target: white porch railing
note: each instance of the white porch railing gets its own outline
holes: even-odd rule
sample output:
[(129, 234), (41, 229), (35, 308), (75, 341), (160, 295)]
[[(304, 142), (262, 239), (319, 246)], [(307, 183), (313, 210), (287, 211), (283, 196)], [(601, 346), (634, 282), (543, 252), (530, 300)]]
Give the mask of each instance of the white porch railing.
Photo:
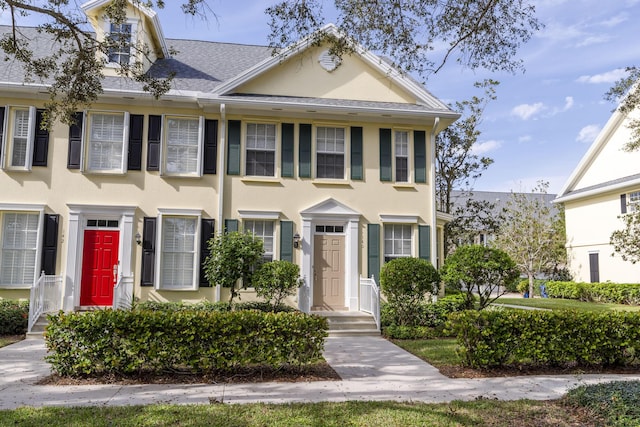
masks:
[(62, 276), (45, 275), (43, 271), (30, 290), (29, 316), (28, 323), (28, 332), (31, 332), (33, 327), (36, 323), (41, 315), (46, 313), (55, 312), (62, 308)]
[(131, 309), (133, 300), (133, 276), (124, 276), (120, 275), (116, 284), (114, 288), (113, 297), (113, 309), (124, 309), (126, 310)]
[(360, 311), (368, 313), (373, 315), (376, 325), (379, 331), (381, 326), (380, 321), (380, 290), (372, 274), (371, 278), (360, 277)]

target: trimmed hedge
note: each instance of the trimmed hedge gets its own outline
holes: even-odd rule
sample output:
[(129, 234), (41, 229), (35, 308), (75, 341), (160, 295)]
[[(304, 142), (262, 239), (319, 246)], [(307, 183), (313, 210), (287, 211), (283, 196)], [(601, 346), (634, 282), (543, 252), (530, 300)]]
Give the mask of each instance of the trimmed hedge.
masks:
[(271, 303), (261, 301), (239, 302), (229, 303), (231, 302), (213, 302), (203, 301), (195, 303), (173, 302), (162, 302), (148, 301), (137, 304), (133, 309), (143, 311), (170, 311), (174, 312), (181, 311), (221, 312), (237, 311), (242, 310), (256, 310), (264, 312), (294, 312), (299, 311), (292, 307), (284, 304), (274, 307)]
[(178, 311), (125, 311), (108, 309), (85, 313), (61, 313), (52, 316), (44, 338), (50, 355), (46, 358), (56, 373), (63, 376), (97, 376), (107, 374), (125, 375), (147, 373), (157, 374), (171, 372), (208, 373), (230, 371), (238, 367), (261, 365), (275, 368), (285, 365), (302, 365), (314, 363), (321, 358), (328, 325), (326, 318), (302, 313), (264, 313), (256, 311), (209, 312), (188, 310)]
[(453, 312), (462, 311), (466, 309), (466, 300), (463, 294), (459, 293), (441, 298), (434, 303), (423, 303), (418, 305), (414, 311), (409, 325), (399, 325), (399, 320), (397, 312), (392, 304), (387, 303), (383, 303), (381, 307), (381, 323), (385, 337), (396, 339), (426, 339), (443, 336), (443, 331), (448, 315)]
[(507, 365), (538, 366), (563, 366), (574, 364), (581, 366), (622, 366), (638, 362), (640, 358), (640, 317), (637, 313), (627, 312), (581, 312), (568, 310), (554, 311), (494, 310), (496, 311), (468, 311), (451, 314), (447, 326), (457, 338), (463, 363), (476, 368), (486, 368)]
[(547, 284), (547, 291), (549, 296), (553, 298), (557, 298), (576, 299), (584, 301), (625, 304), (630, 305), (640, 305), (640, 284), (598, 283), (571, 282), (549, 281)]
[(0, 299), (0, 335), (20, 335), (26, 333), (28, 326), (29, 306), (29, 302), (27, 301), (6, 300)]

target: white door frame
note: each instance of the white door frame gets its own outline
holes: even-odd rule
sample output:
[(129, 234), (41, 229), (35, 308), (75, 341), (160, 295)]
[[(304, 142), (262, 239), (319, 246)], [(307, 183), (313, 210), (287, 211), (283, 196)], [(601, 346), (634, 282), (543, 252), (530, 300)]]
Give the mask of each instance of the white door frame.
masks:
[(135, 244), (134, 239), (134, 218), (136, 207), (132, 206), (105, 206), (68, 204), (69, 213), (67, 239), (66, 275), (64, 283), (63, 310), (72, 312), (80, 303), (80, 289), (84, 240), (84, 231), (86, 227), (86, 220), (91, 218), (110, 219), (115, 219), (119, 221), (118, 227), (119, 235), (119, 257), (120, 273), (124, 276), (132, 276), (132, 249)]
[(326, 200), (300, 212), (302, 220), (302, 258), (301, 275), (309, 291), (307, 301), (299, 298), (298, 303), (299, 309), (308, 312), (313, 303), (313, 264), (314, 256), (313, 249), (315, 230), (315, 225), (330, 224), (344, 225), (345, 245), (345, 281), (345, 306), (351, 311), (359, 311), (359, 294), (358, 290), (359, 278), (358, 260), (359, 248), (359, 213), (332, 198)]

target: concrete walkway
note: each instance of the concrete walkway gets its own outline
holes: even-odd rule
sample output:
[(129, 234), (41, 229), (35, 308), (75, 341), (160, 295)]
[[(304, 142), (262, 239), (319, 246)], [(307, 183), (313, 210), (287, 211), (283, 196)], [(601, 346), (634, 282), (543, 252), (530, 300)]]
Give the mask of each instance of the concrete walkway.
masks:
[(560, 397), (570, 388), (580, 385), (616, 380), (640, 380), (640, 375), (599, 375), (533, 376), (480, 379), (450, 379), (440, 374), (438, 370), (380, 337), (336, 337), (327, 339), (324, 356), (343, 381), (329, 381), (294, 383), (272, 382), (268, 383), (220, 385), (205, 384), (189, 385), (125, 385), (44, 386), (34, 384), (51, 373), (49, 365), (42, 360), (47, 352), (42, 339), (25, 340), (0, 349), (0, 409), (11, 409), (23, 406), (143, 405), (157, 403), (192, 404), (209, 404), (213, 402), (236, 403), (263, 402), (268, 403), (371, 400), (442, 402), (454, 400), (472, 400), (480, 397), (492, 399), (513, 400), (525, 398), (539, 400), (555, 399)]

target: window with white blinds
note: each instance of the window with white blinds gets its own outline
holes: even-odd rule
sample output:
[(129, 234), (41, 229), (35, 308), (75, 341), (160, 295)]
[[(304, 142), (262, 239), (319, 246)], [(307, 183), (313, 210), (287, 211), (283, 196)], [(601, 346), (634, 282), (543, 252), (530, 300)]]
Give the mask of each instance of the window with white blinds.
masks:
[(274, 221), (254, 220), (244, 220), (244, 230), (252, 233), (255, 237), (260, 238), (263, 242), (264, 251), (263, 260), (267, 262), (273, 261), (274, 257)]
[(203, 120), (198, 118), (180, 118), (170, 117), (166, 118), (165, 145), (166, 150), (165, 157), (165, 171), (170, 174), (189, 174), (200, 175), (200, 141), (202, 132)]
[(27, 167), (27, 161), (28, 145), (30, 129), (30, 118), (29, 109), (13, 109), (12, 145), (11, 164), (12, 167)]
[(270, 124), (248, 123), (246, 134), (246, 175), (259, 176), (275, 176), (276, 131), (276, 124)]
[(395, 182), (408, 182), (409, 178), (408, 172), (409, 166), (409, 135), (407, 131), (395, 131)]
[(0, 212), (2, 220), (0, 255), (0, 285), (7, 287), (25, 287), (33, 285), (36, 271), (37, 245), (38, 237), (39, 213)]
[(124, 150), (125, 146), (126, 113), (90, 113), (89, 118), (88, 141), (87, 147), (88, 171), (123, 171)]
[(411, 256), (412, 241), (411, 230), (411, 225), (399, 224), (384, 224), (384, 251), (385, 263), (395, 258)]
[(161, 238), (160, 285), (160, 289), (193, 289), (195, 285), (196, 273), (198, 218), (194, 217), (175, 217), (163, 216), (161, 224), (162, 229)]

